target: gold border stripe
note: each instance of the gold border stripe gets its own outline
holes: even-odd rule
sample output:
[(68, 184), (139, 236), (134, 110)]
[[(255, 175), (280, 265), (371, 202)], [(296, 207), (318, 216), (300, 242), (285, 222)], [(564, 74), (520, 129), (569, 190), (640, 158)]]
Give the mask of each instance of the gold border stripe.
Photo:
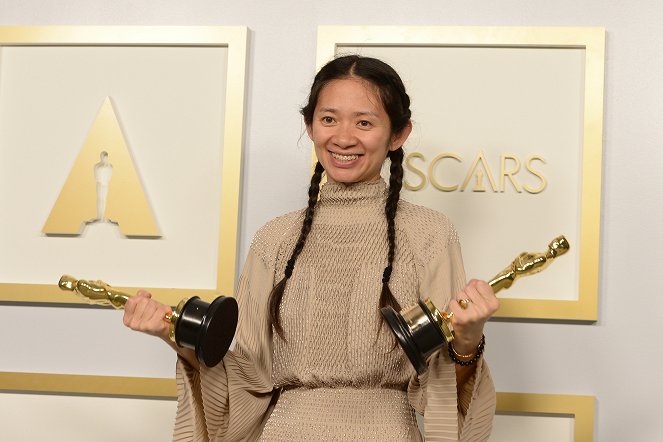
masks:
[(84, 375), (8, 372), (0, 372), (0, 391), (5, 391), (43, 394), (47, 393), (60, 394), (79, 394), (103, 396), (124, 396), (144, 398), (160, 398), (175, 399), (177, 394), (175, 380), (170, 378), (154, 378)]
[(497, 412), (501, 413), (558, 415), (572, 415), (575, 421), (574, 428), (574, 441), (583, 442), (594, 441), (594, 424), (595, 400), (593, 396), (550, 394), (515, 393), (500, 392), (497, 396)]
[(217, 289), (223, 296), (232, 296), (234, 292), (235, 278), (237, 263), (237, 252), (239, 212), (239, 201), (241, 193), (242, 147), (244, 120), (244, 99), (245, 95), (248, 43), (247, 45), (248, 33), (246, 28), (241, 28), (228, 35), (228, 63), (225, 113), (224, 142), (221, 191), (221, 208), (219, 234), (218, 257)]

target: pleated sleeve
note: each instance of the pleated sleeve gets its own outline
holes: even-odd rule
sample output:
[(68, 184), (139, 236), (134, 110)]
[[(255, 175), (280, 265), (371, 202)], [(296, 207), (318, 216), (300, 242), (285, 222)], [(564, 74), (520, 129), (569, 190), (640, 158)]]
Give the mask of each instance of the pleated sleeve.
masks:
[[(421, 375), (412, 377), (408, 387), (408, 396), (411, 404), (416, 410), (424, 415), (424, 434), (426, 442), (439, 441), (466, 441), (477, 442), (487, 440), (490, 435), (496, 402), (495, 389), (488, 367), (483, 358), (478, 361), (475, 373), (465, 385), (459, 396), (457, 392), (455, 365), (449, 358), (446, 347), (431, 356), (428, 365), (428, 370)], [(430, 243), (436, 248), (421, 266), (420, 298), (424, 299), (429, 297), (437, 308), (444, 309), (452, 298), (466, 284), (460, 246), (455, 230), (445, 217), (444, 226), (439, 230), (445, 234), (436, 236)]]
[(201, 364), (200, 373), (180, 358), (177, 363), (176, 376), (178, 395), (178, 406), (173, 441), (236, 441), (255, 440), (259, 434), (270, 409), (270, 403), (273, 397), (272, 368), (272, 346), (271, 329), (268, 319), (268, 297), (274, 283), (274, 272), (252, 246), (239, 281), (236, 294), (239, 307), (239, 316), (235, 348), (228, 352), (221, 363), (211, 369)]

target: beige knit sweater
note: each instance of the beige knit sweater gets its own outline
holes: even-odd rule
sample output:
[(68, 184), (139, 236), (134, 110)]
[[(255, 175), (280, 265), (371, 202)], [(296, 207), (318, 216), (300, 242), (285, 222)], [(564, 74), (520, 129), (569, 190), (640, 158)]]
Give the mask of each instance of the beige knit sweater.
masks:
[[(486, 364), (480, 359), (475, 376), (467, 383), (458, 401), (454, 365), (444, 350), (431, 357), (428, 370), (418, 377), (378, 314), (378, 302), (387, 253), (386, 222), (384, 214), (385, 186), (383, 181), (351, 185), (327, 184), (323, 187), (310, 234), (288, 282), (280, 310), (286, 341), (273, 334), (268, 319), (268, 295), (282, 275), (301, 228), (302, 210), (275, 219), (259, 230), (254, 239), (236, 291), (240, 314), (235, 347), (217, 367), (195, 371), (182, 360), (177, 363), (178, 405), (174, 441), (235, 441), (245, 440), (288, 441), (420, 441), (414, 411), (424, 414), (425, 441), (455, 440), (482, 441), (489, 437), (495, 405), (495, 389)], [(416, 303), (419, 298), (429, 297), (441, 308), (464, 285), (465, 279), (457, 233), (449, 221), (436, 211), (400, 201), (396, 223), (396, 254), (390, 286), (402, 307)]]

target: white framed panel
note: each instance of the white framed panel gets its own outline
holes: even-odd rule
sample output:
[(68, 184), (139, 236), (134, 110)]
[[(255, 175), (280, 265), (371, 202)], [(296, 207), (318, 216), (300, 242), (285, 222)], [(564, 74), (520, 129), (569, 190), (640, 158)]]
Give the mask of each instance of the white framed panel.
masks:
[(517, 415), (497, 414), (494, 419), (493, 424), (493, 429), (490, 440), (492, 442), (530, 442), (534, 440), (538, 442), (574, 442), (574, 417), (564, 416)]
[(594, 28), (323, 27), (318, 33), (318, 67), (340, 54), (355, 53), (380, 58), (392, 65), (400, 74), (412, 99), (414, 130), (406, 144), (404, 198), (446, 213), (459, 229), (468, 276), (489, 280), (522, 252), (543, 252), (552, 238), (564, 233), (572, 246), (569, 252), (536, 277), (520, 279), (511, 289), (499, 293), (502, 302), (498, 317), (591, 320), (597, 319), (599, 218), (600, 202), (604, 30)]
[(552, 394), (498, 392), (494, 430), (490, 437), (492, 442), (505, 441), (514, 442), (531, 440), (544, 441), (563, 441), (590, 442), (594, 440), (594, 426), (595, 398), (590, 396)]
[[(0, 407), (3, 411), (0, 415), (0, 439), (21, 442), (40, 440), (53, 442), (78, 441), (90, 441), (107, 442), (123, 440), (128, 441), (165, 441), (171, 439), (177, 404), (174, 400), (134, 399), (129, 398), (49, 395), (0, 393)], [(35, 426), (35, 416), (40, 422)]]
[[(132, 294), (138, 287), (150, 290), (158, 300), (175, 306), (183, 298), (195, 295), (208, 299), (233, 293), (235, 283), (248, 31), (243, 27), (55, 27), (0, 27), (0, 205), (14, 208), (0, 220), (0, 298), (2, 311), (10, 316), (4, 324), (8, 334), (4, 347), (11, 356), (0, 369), (0, 391), (15, 391), (170, 397), (174, 396), (173, 351), (148, 336), (132, 333), (122, 325), (121, 314), (102, 308), (51, 308), (81, 303), (76, 296), (59, 290), (56, 283), (65, 272), (86, 279), (103, 279), (118, 289)], [(112, 103), (117, 121), (159, 227), (161, 238), (125, 237), (112, 224), (88, 225), (79, 236), (49, 236), (40, 232), (107, 96)], [(34, 325), (26, 334), (26, 323)]]
[[(72, 295), (60, 292), (56, 285), (60, 275), (67, 273), (83, 279), (100, 279), (131, 293), (141, 286), (149, 289), (161, 300), (175, 306), (181, 298), (196, 295), (210, 299), (219, 294), (232, 295), (235, 283), (237, 226), (243, 128), (247, 30), (242, 27), (0, 27), (0, 193), (0, 203), (15, 208), (3, 218), (0, 239), (3, 254), (0, 263), (0, 297), (3, 301), (64, 303), (79, 302)], [(112, 224), (90, 225), (78, 236), (47, 236), (40, 232), (105, 97), (110, 98), (130, 153), (161, 232), (161, 238), (124, 237)]]
[[(0, 407), (3, 411), (0, 416), (0, 439), (16, 441), (46, 440), (51, 441), (90, 440), (99, 441), (134, 440), (149, 441), (170, 440), (177, 408), (175, 379), (28, 373), (0, 372)], [(40, 425), (34, 425), (35, 416), (39, 417)]]

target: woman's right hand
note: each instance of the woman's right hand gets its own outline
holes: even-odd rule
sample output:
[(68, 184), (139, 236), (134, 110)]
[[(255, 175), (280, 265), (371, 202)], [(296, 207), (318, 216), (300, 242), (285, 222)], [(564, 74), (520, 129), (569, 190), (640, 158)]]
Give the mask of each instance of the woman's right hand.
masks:
[(161, 338), (172, 348), (192, 367), (196, 370), (200, 370), (200, 365), (193, 350), (186, 348), (180, 347), (169, 339), (169, 334), (170, 322), (165, 320), (166, 314), (172, 314), (172, 310), (170, 306), (161, 303), (152, 299), (152, 295), (148, 292), (144, 290), (139, 290), (135, 296), (129, 297), (124, 306), (124, 315), (123, 319), (124, 325), (133, 330), (138, 331)]
[(164, 319), (165, 315), (172, 312), (171, 307), (161, 303), (152, 299), (152, 295), (148, 292), (144, 290), (139, 290), (135, 296), (129, 297), (124, 307), (123, 324), (133, 330), (138, 331), (159, 337), (170, 344), (169, 329), (170, 323)]

